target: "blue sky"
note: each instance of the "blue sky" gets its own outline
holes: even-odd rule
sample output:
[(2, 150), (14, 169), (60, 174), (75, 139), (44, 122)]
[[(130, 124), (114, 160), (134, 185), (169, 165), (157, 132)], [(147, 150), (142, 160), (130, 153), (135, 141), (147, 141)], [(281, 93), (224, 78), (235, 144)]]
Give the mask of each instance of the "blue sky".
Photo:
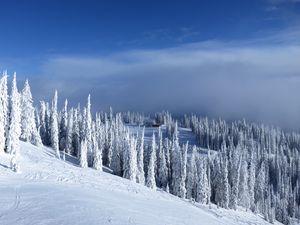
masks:
[(10, 74), (16, 70), (20, 81), (29, 78), (36, 102), (42, 98), (49, 99), (56, 87), (62, 98), (69, 97), (70, 102), (84, 101), (88, 93), (92, 93), (94, 109), (106, 109), (111, 105), (117, 110), (155, 111), (165, 109), (180, 113), (190, 111), (194, 111), (204, 115), (228, 118), (246, 118), (274, 123), (289, 127), (300, 121), (300, 101), (296, 101), (300, 93), (300, 66), (297, 59), (300, 55), (300, 0), (204, 1), (137, 1), (133, 0), (89, 1), (67, 0), (32, 1), (11, 0), (0, 2), (1, 13), (0, 22), (1, 33), (0, 42), (0, 69), (7, 69)]
[(300, 6), (296, 1), (283, 0), (221, 1), (159, 1), (153, 0), (149, 1), (133, 0), (126, 1), (118, 0), (105, 1), (95, 0), (82, 1), (74, 0), (28, 1), (13, 0), (0, 2), (1, 12), (0, 26), (2, 31), (0, 47), (1, 51), (1, 57), (18, 57), (28, 59), (55, 54), (74, 54), (97, 55), (128, 49), (139, 48), (160, 48), (174, 46), (184, 43), (196, 42), (210, 40), (242, 40), (261, 37), (268, 32), (274, 32), (296, 24), (299, 18)]

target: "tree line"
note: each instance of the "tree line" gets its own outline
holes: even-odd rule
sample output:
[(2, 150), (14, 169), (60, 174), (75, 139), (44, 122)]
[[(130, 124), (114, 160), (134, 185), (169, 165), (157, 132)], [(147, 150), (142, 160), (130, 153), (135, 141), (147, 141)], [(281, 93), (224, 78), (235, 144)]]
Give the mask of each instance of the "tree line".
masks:
[[(55, 91), (51, 104), (42, 100), (35, 108), (28, 80), (24, 83), (24, 88), (19, 93), (15, 73), (13, 77), (10, 94), (8, 94), (8, 76), (5, 70), (0, 81), (0, 149), (11, 155), (11, 168), (15, 171), (20, 170), (18, 157), (20, 153), (20, 140), (31, 143), (38, 146), (43, 145), (52, 147), (56, 153), (56, 157), (64, 159), (67, 154), (77, 157), (81, 168), (91, 167), (101, 171), (103, 166), (110, 168), (114, 174), (128, 179), (154, 189), (159, 188), (179, 197), (205, 204), (215, 204), (223, 208), (235, 209), (242, 207), (253, 212), (263, 214), (266, 220), (273, 222), (277, 220), (286, 224), (290, 223), (290, 218), (300, 218), (300, 189), (299, 185), (300, 173), (299, 149), (300, 145), (300, 135), (296, 133), (287, 133), (278, 128), (269, 127), (253, 123), (248, 123), (244, 120), (228, 123), (223, 120), (210, 120), (192, 115), (186, 115), (176, 121), (169, 112), (156, 113), (154, 120), (160, 125), (157, 133), (153, 133), (151, 143), (145, 143), (145, 128), (137, 129), (137, 133), (129, 131), (127, 123), (135, 123), (143, 125), (147, 118), (141, 114), (129, 112), (125, 113), (101, 112), (92, 113), (91, 106), (91, 98), (89, 94), (85, 106), (70, 107), (66, 99), (62, 110), (58, 110), (58, 92)], [(179, 127), (191, 128), (196, 137), (198, 145), (179, 144), (180, 133)]]

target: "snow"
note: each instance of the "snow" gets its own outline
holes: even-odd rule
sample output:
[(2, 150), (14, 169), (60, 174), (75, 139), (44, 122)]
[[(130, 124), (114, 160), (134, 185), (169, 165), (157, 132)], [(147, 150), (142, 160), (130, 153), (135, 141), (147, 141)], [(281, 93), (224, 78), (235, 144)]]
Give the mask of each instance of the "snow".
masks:
[(9, 168), (10, 156), (4, 153), (0, 153), (0, 225), (7, 225), (15, 224), (20, 225), (49, 225), (57, 224), (61, 225), (68, 224), (78, 225), (87, 224), (92, 225), (96, 224), (133, 225), (191, 225), (208, 224), (212, 225), (269, 224), (259, 216), (242, 210), (237, 211), (220, 209), (213, 205), (209, 207), (192, 203), (159, 190), (155, 191), (146, 187), (108, 173), (95, 170), (91, 168), (79, 168), (77, 159), (66, 155), (66, 161), (56, 159), (54, 150), (44, 147), (35, 147), (30, 144), (21, 142), (20, 173), (12, 172)]
[[(179, 135), (179, 143), (182, 144), (186, 144), (188, 141), (189, 145), (196, 145), (197, 143), (195, 134), (190, 130), (192, 129), (179, 127), (178, 129)], [(145, 137), (145, 142), (146, 144), (150, 144), (152, 140), (152, 138), (153, 132), (156, 136), (158, 133), (158, 127), (145, 127), (145, 131), (144, 135)], [(131, 133), (135, 134), (142, 131), (143, 127), (136, 125), (127, 125), (128, 128)], [(164, 139), (166, 136), (166, 126), (162, 124), (161, 129)]]

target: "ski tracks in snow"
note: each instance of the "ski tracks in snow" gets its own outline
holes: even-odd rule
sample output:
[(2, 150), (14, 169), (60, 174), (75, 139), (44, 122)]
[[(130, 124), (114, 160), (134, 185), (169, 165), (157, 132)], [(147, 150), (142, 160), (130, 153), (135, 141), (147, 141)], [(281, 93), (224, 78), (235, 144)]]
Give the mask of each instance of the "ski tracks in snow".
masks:
[(13, 212), (17, 210), (18, 210), (19, 206), (21, 202), (21, 199), (19, 191), (19, 187), (15, 187), (15, 191), (13, 204), (7, 209), (7, 210), (0, 214), (0, 219), (6, 216), (8, 216)]

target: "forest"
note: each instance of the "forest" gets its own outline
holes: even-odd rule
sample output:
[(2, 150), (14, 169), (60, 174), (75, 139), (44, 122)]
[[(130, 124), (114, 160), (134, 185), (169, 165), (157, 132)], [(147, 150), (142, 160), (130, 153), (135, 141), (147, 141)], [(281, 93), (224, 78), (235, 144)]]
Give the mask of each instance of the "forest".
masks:
[[(279, 128), (255, 123), (250, 123), (243, 119), (231, 122), (220, 119), (210, 119), (192, 114), (173, 117), (171, 113), (164, 111), (150, 116), (137, 112), (124, 112), (114, 113), (112, 109), (108, 112), (95, 112), (91, 107), (91, 96), (89, 95), (84, 106), (71, 104), (65, 99), (63, 108), (58, 110), (58, 91), (55, 92), (51, 103), (45, 101), (33, 102), (29, 81), (25, 82), (23, 89), (19, 92), (15, 73), (13, 77), (10, 90), (8, 90), (8, 73), (4, 71), (0, 83), (0, 150), (11, 156), (11, 169), (16, 172), (22, 170), (22, 166), (18, 160), (21, 155), (20, 148), (20, 141), (28, 142), (38, 146), (48, 146), (54, 149), (58, 158), (64, 161), (67, 155), (75, 156), (82, 168), (90, 167), (99, 170), (107, 168), (114, 174), (153, 189), (160, 189), (179, 197), (203, 204), (215, 204), (219, 207), (235, 210), (242, 207), (255, 213), (263, 215), (266, 220), (272, 223), (276, 220), (289, 225), (291, 217), (300, 219), (300, 159), (299, 155), (300, 143), (300, 134), (296, 132), (287, 132)], [(196, 138), (196, 144), (179, 144), (179, 128), (190, 128)], [(158, 132), (152, 134), (151, 143), (146, 143), (144, 134), (145, 126), (157, 126)], [(130, 132), (128, 125), (135, 125), (141, 128), (136, 132)]]

